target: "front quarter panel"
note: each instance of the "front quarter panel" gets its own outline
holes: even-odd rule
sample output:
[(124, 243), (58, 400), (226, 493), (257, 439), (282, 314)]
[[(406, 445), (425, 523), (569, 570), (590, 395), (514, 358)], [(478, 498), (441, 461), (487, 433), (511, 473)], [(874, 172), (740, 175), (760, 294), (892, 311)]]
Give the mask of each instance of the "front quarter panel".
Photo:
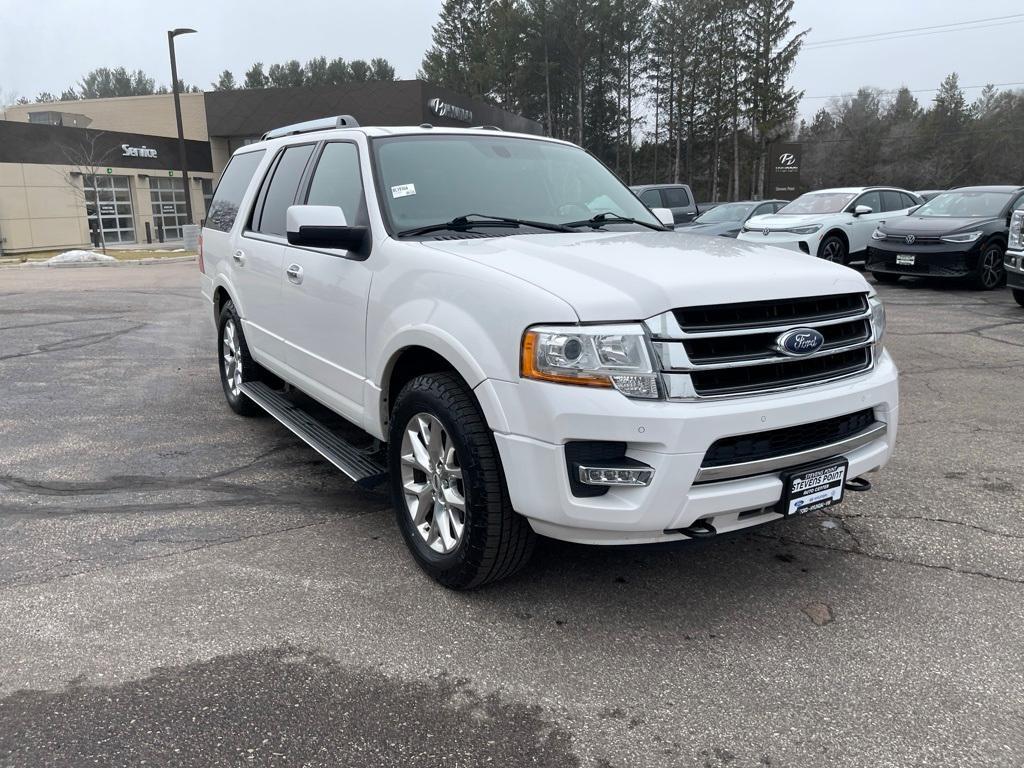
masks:
[(368, 378), (365, 429), (383, 438), (387, 419), (384, 410), (385, 391), (394, 364), (404, 350), (415, 345), (438, 353), (453, 366), (472, 389), (488, 379), (516, 382), (519, 376), (519, 354), (522, 335), (528, 326), (543, 323), (577, 323), (579, 318), (568, 303), (543, 289), (471, 259), (429, 248), (423, 244), (386, 240), (380, 244), (378, 266), (373, 281), (367, 313), (366, 349)]

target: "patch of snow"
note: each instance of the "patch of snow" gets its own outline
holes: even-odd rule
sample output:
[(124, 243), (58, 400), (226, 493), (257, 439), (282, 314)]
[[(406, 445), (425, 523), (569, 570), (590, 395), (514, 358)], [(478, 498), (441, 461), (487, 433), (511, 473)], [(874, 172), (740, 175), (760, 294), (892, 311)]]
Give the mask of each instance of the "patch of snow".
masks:
[(45, 261), (49, 264), (70, 263), (97, 262), (113, 262), (117, 260), (113, 257), (91, 251), (81, 250), (73, 250), (61, 253)]
[(821, 527), (825, 529), (835, 529), (839, 527), (837, 522), (833, 520), (827, 519), (820, 523)]
[(186, 249), (182, 248), (178, 248), (170, 251), (170, 252), (174, 253), (181, 252), (185, 252)]

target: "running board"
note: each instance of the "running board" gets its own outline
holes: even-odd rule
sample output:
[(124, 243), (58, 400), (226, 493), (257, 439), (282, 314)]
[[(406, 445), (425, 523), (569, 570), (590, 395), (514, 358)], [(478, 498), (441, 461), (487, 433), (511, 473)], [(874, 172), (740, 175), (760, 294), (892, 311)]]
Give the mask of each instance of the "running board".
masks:
[(250, 381), (239, 385), (242, 392), (361, 487), (373, 488), (385, 481), (387, 476), (386, 464), (382, 460), (382, 452), (373, 452), (355, 446), (291, 400), (262, 382)]

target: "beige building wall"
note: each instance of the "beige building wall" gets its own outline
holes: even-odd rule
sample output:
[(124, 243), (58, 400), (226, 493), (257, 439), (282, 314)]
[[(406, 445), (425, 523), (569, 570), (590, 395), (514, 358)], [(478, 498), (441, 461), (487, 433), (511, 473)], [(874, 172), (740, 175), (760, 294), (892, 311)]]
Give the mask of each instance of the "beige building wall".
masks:
[[(173, 137), (178, 137), (172, 93), (158, 95), (85, 100), (9, 106), (0, 115), (3, 119), (28, 123), (30, 112), (49, 111), (65, 112), (85, 115), (91, 119), (90, 129), (115, 131)], [(180, 94), (184, 134), (185, 138), (203, 141), (208, 141), (205, 105), (205, 95), (201, 93)]]
[[(68, 183), (68, 173), (73, 169), (67, 166), (55, 165), (0, 163), (0, 245), (4, 254), (91, 247), (82, 175), (71, 176), (74, 186)], [(131, 192), (136, 244), (146, 244), (146, 223), (150, 225), (153, 243), (157, 241), (151, 198), (151, 179), (156, 176), (167, 176), (168, 172), (111, 167), (110, 175), (128, 177)], [(196, 223), (206, 217), (200, 178), (213, 179), (213, 173), (194, 173), (190, 174), (189, 191)]]

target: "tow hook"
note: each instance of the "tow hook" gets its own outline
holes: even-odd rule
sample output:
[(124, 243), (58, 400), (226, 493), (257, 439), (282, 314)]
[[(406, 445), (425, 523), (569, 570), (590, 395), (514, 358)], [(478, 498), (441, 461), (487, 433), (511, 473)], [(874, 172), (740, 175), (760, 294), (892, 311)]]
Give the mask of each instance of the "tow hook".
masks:
[(685, 528), (673, 529), (666, 530), (665, 533), (670, 534), (681, 534), (691, 538), (700, 538), (713, 536), (717, 534), (717, 530), (709, 520), (698, 520), (693, 524)]
[(844, 489), (855, 492), (865, 492), (872, 489), (872, 485), (870, 481), (862, 477), (852, 478), (845, 483)]

